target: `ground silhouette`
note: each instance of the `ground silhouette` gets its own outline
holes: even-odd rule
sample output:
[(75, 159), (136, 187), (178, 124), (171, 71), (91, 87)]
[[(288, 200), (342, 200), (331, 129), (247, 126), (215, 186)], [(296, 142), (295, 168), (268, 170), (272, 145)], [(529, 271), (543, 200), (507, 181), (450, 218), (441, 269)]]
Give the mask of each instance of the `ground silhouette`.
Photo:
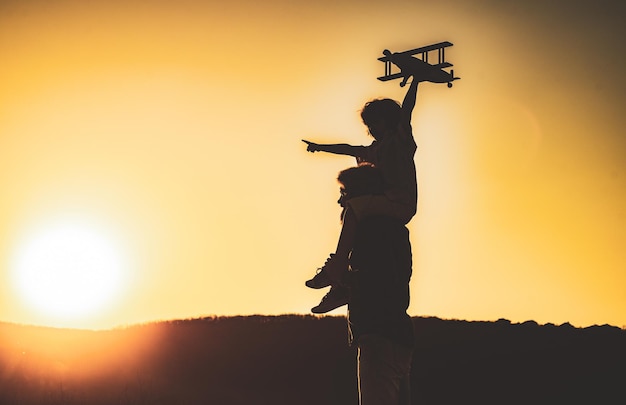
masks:
[[(355, 351), (347, 346), (346, 320), (342, 317), (283, 316), (216, 317), (155, 323), (105, 331), (87, 331), (0, 324), (0, 404), (277, 404), (357, 404)], [(503, 319), (496, 322), (473, 322), (432, 318), (413, 318), (417, 334), (412, 377), (413, 404), (596, 404), (621, 403), (625, 397), (622, 386), (626, 378), (626, 331), (608, 325), (579, 328), (568, 325), (539, 325), (532, 321), (516, 324)]]

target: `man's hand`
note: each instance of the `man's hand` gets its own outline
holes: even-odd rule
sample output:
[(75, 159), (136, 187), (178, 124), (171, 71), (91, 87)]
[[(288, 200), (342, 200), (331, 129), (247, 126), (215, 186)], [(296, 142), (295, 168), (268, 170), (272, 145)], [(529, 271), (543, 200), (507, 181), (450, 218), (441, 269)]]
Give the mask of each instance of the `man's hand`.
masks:
[(310, 152), (316, 152), (321, 150), (318, 144), (308, 141), (303, 139), (302, 141), (307, 144), (307, 151)]

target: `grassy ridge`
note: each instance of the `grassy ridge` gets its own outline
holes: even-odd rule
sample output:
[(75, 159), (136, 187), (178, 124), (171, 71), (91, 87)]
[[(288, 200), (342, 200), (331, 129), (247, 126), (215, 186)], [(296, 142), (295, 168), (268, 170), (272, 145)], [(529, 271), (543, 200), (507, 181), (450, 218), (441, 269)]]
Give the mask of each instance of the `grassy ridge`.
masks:
[[(0, 324), (0, 404), (6, 404), (328, 404), (356, 404), (355, 350), (347, 346), (346, 322), (343, 317), (272, 316), (222, 317), (163, 322), (107, 331), (83, 331)], [(613, 403), (626, 397), (621, 388), (626, 378), (626, 332), (608, 325), (581, 329), (567, 325), (538, 325), (533, 322), (514, 324), (504, 320), (496, 322), (474, 322), (443, 320), (436, 318), (414, 318), (417, 340), (412, 377), (413, 399), (415, 404)]]

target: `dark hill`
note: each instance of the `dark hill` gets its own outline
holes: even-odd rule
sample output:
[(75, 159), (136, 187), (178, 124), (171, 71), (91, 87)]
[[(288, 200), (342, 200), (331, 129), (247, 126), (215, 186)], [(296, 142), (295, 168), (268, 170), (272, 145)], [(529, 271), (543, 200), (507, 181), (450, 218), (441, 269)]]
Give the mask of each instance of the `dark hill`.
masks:
[[(0, 404), (219, 404), (357, 404), (355, 350), (347, 346), (346, 321), (341, 317), (284, 316), (221, 317), (156, 323), (109, 331), (83, 331), (0, 324)], [(624, 403), (623, 383), (626, 379), (626, 331), (606, 325), (581, 329), (568, 325), (538, 325), (532, 321), (513, 325), (509, 321), (485, 322), (452, 321), (433, 318), (414, 318), (417, 334), (417, 347), (413, 365), (412, 384), (414, 404), (599, 404)]]

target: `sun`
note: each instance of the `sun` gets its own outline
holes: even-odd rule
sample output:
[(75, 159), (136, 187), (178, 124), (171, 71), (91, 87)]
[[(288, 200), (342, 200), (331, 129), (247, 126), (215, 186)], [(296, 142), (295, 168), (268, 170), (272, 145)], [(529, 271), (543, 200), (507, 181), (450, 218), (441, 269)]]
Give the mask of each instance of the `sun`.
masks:
[(111, 236), (101, 229), (89, 223), (68, 220), (46, 225), (30, 234), (17, 249), (12, 265), (13, 285), (20, 298), (30, 307), (39, 313), (53, 319), (69, 321), (96, 315), (113, 302), (122, 289), (126, 266), (122, 251)]

